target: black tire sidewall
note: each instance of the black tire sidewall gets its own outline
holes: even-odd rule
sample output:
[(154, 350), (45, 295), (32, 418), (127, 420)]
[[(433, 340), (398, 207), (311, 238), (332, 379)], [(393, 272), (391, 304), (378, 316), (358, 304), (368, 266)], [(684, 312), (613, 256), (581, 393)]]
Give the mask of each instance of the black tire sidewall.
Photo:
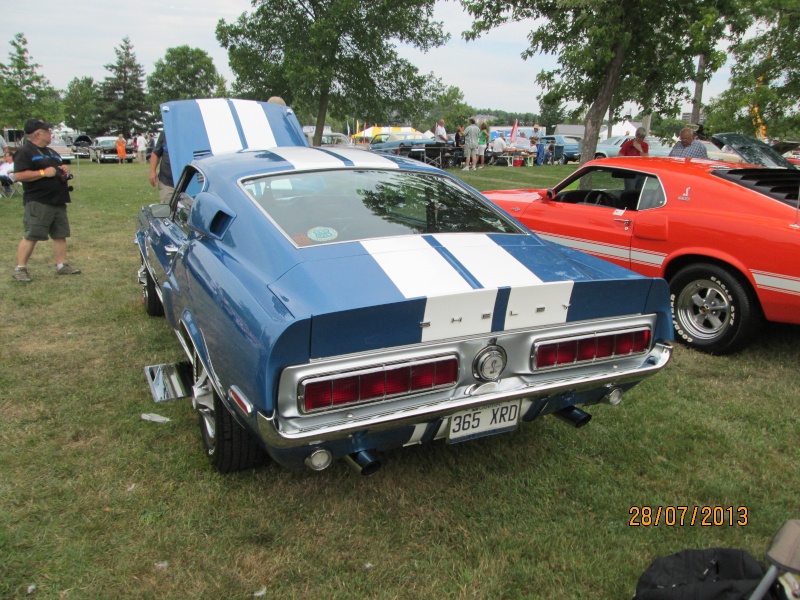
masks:
[[(715, 354), (727, 354), (737, 351), (750, 342), (758, 327), (760, 313), (749, 287), (742, 283), (739, 278), (723, 267), (708, 263), (701, 263), (684, 267), (670, 280), (670, 295), (675, 335), (677, 340), (699, 350)], [(730, 318), (727, 328), (717, 336), (709, 339), (697, 339), (680, 323), (676, 307), (676, 303), (683, 290), (698, 280), (708, 280), (712, 282), (724, 292), (730, 305)]]

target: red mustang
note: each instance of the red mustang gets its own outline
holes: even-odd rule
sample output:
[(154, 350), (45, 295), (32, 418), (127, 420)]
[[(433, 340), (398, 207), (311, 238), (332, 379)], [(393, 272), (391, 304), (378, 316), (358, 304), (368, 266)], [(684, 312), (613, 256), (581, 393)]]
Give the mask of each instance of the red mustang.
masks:
[(695, 159), (625, 157), (590, 161), (551, 190), (513, 190), (484, 192), (486, 196), (543, 238), (607, 259), (644, 275), (664, 277), (670, 284), (676, 338), (698, 349), (717, 354), (731, 353), (745, 346), (758, 331), (762, 319), (777, 322), (800, 324), (800, 214), (798, 210), (800, 171), (790, 168), (768, 168)]

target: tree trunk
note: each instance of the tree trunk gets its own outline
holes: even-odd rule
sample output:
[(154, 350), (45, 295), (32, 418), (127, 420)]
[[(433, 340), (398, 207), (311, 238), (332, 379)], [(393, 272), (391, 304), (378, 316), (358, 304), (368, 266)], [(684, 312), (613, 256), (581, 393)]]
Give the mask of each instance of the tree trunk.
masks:
[(581, 164), (593, 159), (598, 139), (603, 117), (608, 110), (614, 93), (618, 85), (625, 53), (625, 49), (620, 41), (614, 45), (614, 55), (607, 68), (605, 80), (597, 96), (587, 112), (584, 124), (585, 128), (580, 160)]
[(706, 66), (705, 56), (701, 54), (698, 58), (697, 72), (695, 82), (695, 90), (694, 94), (691, 118), (691, 122), (698, 125), (700, 124), (700, 112), (701, 108), (705, 74), (705, 64)]
[(321, 141), (324, 130), (330, 94), (330, 89), (328, 85), (321, 92), (318, 110), (318, 114), (313, 137), (313, 145), (317, 147), (321, 145)]

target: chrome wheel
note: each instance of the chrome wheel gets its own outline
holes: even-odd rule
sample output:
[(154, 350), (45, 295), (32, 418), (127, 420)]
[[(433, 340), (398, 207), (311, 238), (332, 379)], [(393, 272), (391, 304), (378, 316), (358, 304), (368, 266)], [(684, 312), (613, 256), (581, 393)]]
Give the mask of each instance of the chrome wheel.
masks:
[(695, 281), (681, 291), (675, 303), (675, 317), (688, 331), (691, 336), (700, 339), (712, 339), (721, 335), (731, 326), (731, 304), (723, 288), (714, 281), (706, 279)]
[(193, 375), (192, 400), (193, 406), (198, 412), (203, 444), (208, 455), (212, 456), (216, 450), (217, 430), (216, 420), (215, 393), (209, 379), (208, 374), (196, 351), (194, 352), (192, 369)]
[(671, 278), (670, 284), (673, 318), (676, 339), (705, 352), (720, 354), (735, 352), (749, 343), (757, 332), (763, 317), (755, 293), (745, 278), (735, 271), (720, 265), (708, 263), (700, 263), (684, 267)]

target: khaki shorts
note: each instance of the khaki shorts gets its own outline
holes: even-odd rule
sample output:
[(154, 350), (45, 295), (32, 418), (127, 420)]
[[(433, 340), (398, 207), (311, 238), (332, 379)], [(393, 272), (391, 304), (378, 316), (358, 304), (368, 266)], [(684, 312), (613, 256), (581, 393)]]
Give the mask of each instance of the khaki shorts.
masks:
[(164, 184), (159, 180), (157, 186), (159, 193), (160, 199), (160, 203), (165, 204), (169, 204), (171, 200), (172, 196), (174, 192), (174, 187), (168, 186)]
[(53, 239), (64, 239), (71, 236), (66, 204), (51, 205), (29, 200), (24, 206), (23, 224), (25, 230), (24, 239), (32, 241), (45, 241), (49, 237)]

